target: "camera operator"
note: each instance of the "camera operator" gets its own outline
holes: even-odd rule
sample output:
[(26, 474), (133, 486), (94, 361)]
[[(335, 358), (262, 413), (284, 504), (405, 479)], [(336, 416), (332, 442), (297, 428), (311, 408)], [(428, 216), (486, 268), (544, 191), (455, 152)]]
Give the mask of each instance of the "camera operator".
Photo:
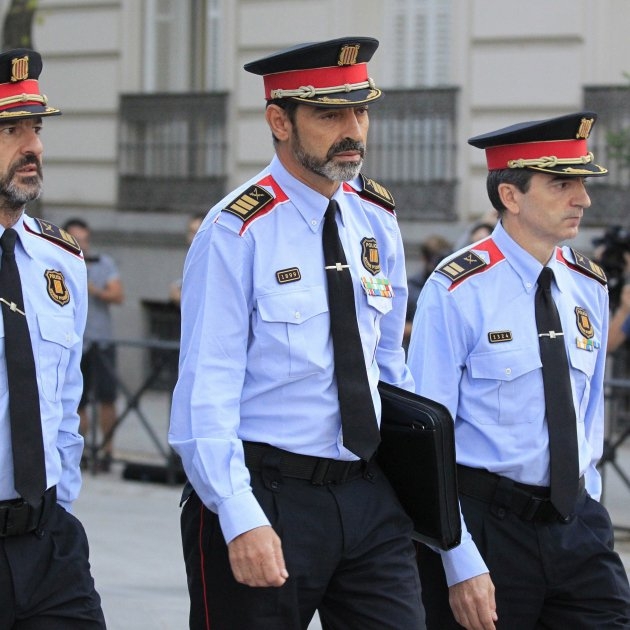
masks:
[(604, 270), (608, 279), (609, 294), (611, 314), (607, 347), (607, 352), (615, 352), (630, 336), (630, 232), (620, 226), (610, 226), (601, 238), (593, 239), (593, 244), (599, 251), (596, 257), (600, 265)]
[(615, 312), (620, 303), (620, 299), (623, 287), (630, 279), (630, 231), (618, 225), (608, 227), (603, 236), (592, 240), (593, 246), (597, 249), (595, 258), (606, 274), (608, 281), (609, 296), (611, 312)]

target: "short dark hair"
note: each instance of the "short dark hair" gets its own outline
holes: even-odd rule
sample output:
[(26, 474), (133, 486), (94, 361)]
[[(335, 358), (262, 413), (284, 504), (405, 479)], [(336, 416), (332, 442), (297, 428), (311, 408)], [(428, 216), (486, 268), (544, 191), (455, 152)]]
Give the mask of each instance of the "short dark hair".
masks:
[(520, 192), (525, 193), (528, 191), (531, 179), (534, 172), (524, 168), (512, 169), (508, 168), (489, 171), (486, 182), (487, 191), (490, 201), (495, 209), (501, 214), (507, 210), (500, 198), (498, 190), (500, 184), (505, 183), (514, 185)]
[(86, 221), (77, 217), (67, 220), (63, 226), (63, 229), (67, 231), (71, 228), (75, 227), (83, 229), (88, 230), (90, 229)]

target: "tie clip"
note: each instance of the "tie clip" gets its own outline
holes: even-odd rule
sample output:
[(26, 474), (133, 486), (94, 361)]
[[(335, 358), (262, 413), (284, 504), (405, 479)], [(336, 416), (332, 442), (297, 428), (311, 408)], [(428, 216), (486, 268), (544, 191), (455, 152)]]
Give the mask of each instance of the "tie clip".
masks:
[(554, 339), (559, 336), (563, 336), (564, 333), (562, 332), (549, 331), (548, 333), (541, 333), (537, 336), (542, 337), (548, 337), (552, 339)]
[(7, 300), (1, 297), (0, 298), (0, 302), (1, 302), (7, 305), (12, 312), (16, 312), (20, 314), (25, 316), (25, 312), (21, 310), (18, 308), (16, 303), (7, 301)]
[(349, 268), (350, 266), (346, 264), (347, 265), (344, 265), (339, 262), (338, 262), (333, 265), (329, 266), (325, 266), (326, 271), (327, 270), (332, 270), (341, 271), (345, 268)]

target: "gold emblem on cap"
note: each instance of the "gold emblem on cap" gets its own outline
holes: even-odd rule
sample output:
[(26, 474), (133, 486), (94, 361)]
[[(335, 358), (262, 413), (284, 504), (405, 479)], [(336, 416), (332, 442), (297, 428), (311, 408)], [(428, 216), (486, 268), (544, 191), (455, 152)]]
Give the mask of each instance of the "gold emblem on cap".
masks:
[(576, 133), (576, 139), (586, 139), (589, 137), (592, 126), (594, 122), (594, 118), (581, 118), (580, 125)]
[(360, 47), (360, 44), (356, 44), (352, 45), (345, 45), (341, 48), (337, 62), (339, 66), (353, 65), (357, 63), (357, 60)]
[(10, 78), (11, 82), (15, 82), (22, 81), (28, 78), (28, 67), (29, 57), (25, 56), (20, 58), (12, 58), (12, 73)]

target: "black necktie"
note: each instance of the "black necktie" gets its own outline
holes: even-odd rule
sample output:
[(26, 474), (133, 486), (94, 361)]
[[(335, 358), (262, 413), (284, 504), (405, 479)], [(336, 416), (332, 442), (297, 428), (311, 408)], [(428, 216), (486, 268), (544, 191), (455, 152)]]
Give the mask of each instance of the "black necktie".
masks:
[(5, 230), (0, 240), (2, 255), (0, 271), (0, 297), (5, 333), (4, 338), (9, 394), (9, 409), (11, 429), (15, 489), (28, 503), (34, 506), (38, 505), (46, 489), (46, 477), (39, 398), (35, 366), (27, 321), (25, 315), (21, 283), (14, 251), (17, 233), (14, 229), (10, 228)]
[(326, 211), (323, 232), (323, 246), (328, 288), (329, 308), (334, 354), (335, 371), (342, 424), (343, 443), (346, 448), (364, 460), (369, 460), (374, 453), (380, 441), (380, 436), (367, 375), (355, 308), (353, 287), (351, 274), (339, 236), (336, 220), (338, 205), (336, 201), (331, 200)]
[(551, 294), (551, 282), (554, 276), (553, 272), (550, 268), (544, 267), (538, 279), (538, 287), (535, 299), (535, 309), (541, 356), (547, 420), (549, 437), (551, 501), (560, 514), (566, 517), (573, 512), (577, 496), (579, 471), (576, 418), (573, 402), (569, 368), (563, 334), (559, 315)]

